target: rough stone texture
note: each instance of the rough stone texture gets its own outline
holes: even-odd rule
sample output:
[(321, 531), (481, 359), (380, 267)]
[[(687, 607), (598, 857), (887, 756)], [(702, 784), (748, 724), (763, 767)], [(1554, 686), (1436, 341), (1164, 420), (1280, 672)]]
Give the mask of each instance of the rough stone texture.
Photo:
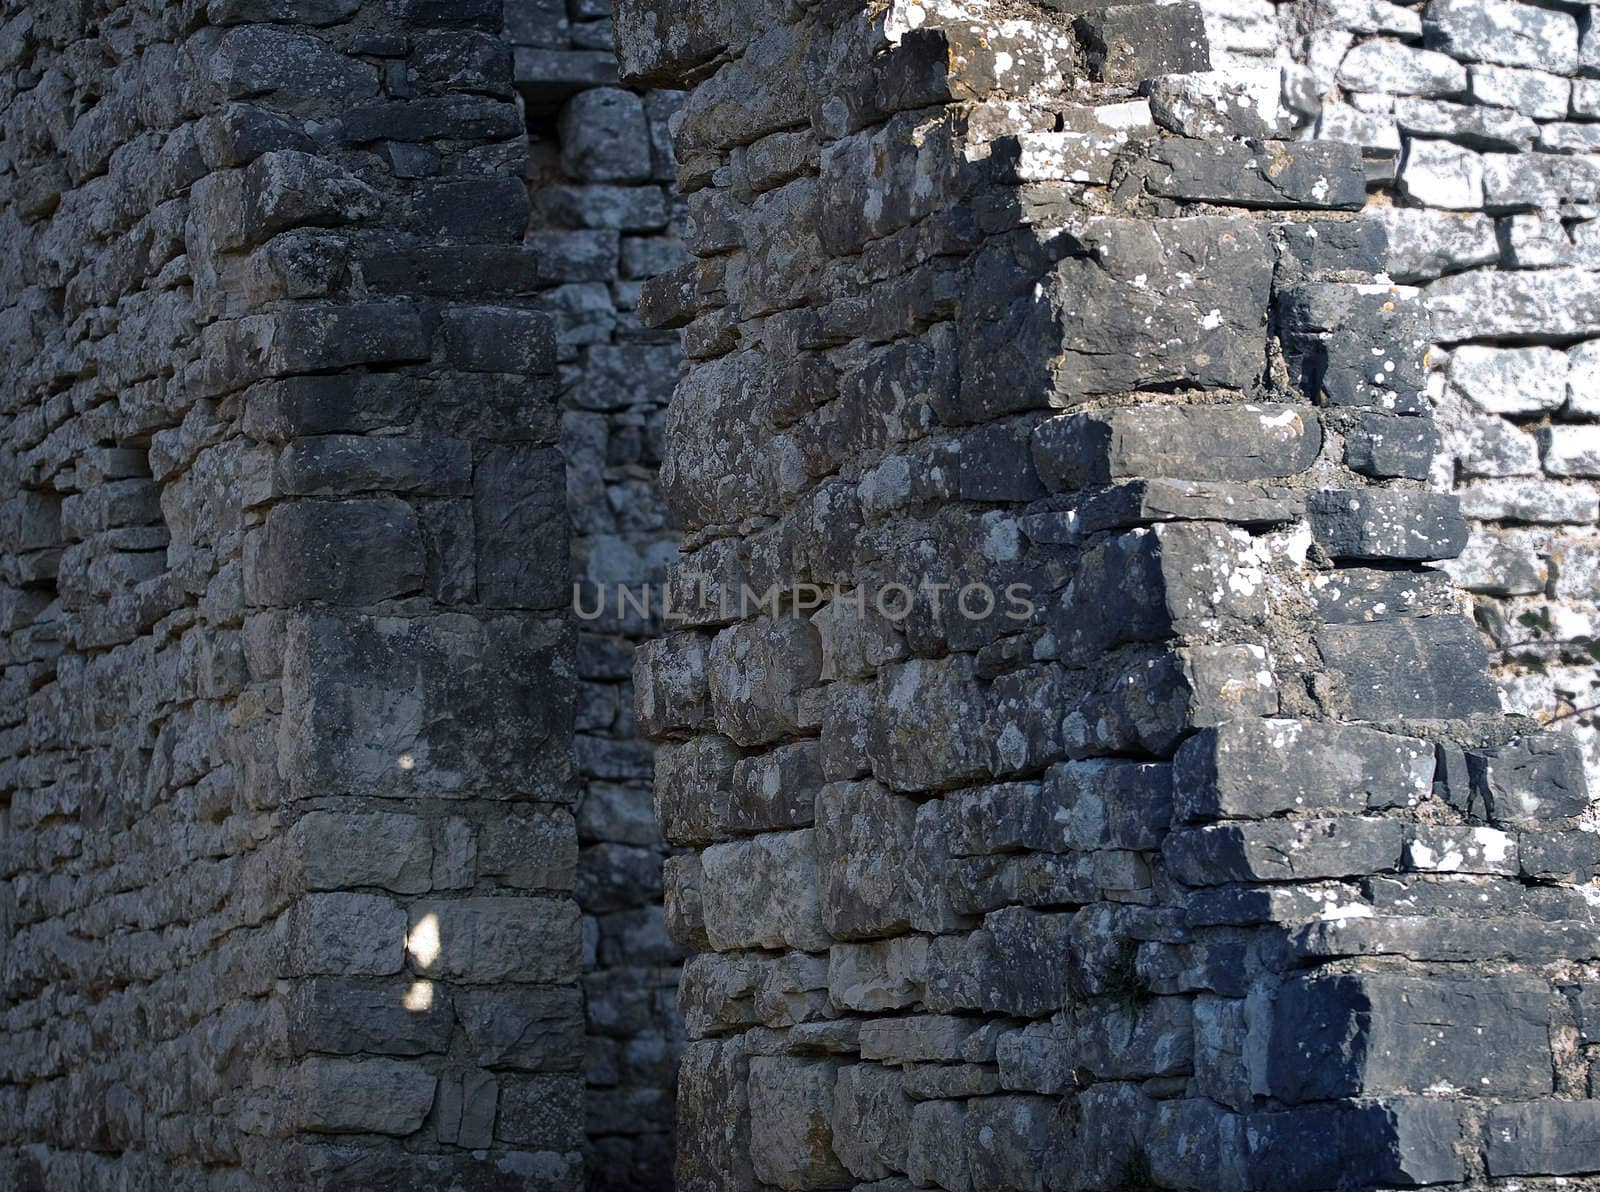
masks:
[[(505, 24), (529, 133), (527, 252), (550, 263), (536, 304), (553, 322), (572, 563), (578, 616), (576, 742), (577, 900), (583, 911), (587, 1176), (591, 1188), (657, 1189), (670, 1180), (675, 1071), (682, 1033), (675, 997), (682, 951), (669, 937), (662, 909), (664, 843), (652, 816), (653, 748), (640, 739), (631, 680), (633, 649), (663, 631), (662, 591), (668, 565), (676, 555), (677, 530), (657, 482), (665, 410), (682, 358), (675, 333), (643, 328), (634, 314), (643, 280), (682, 265), (683, 201), (670, 190), (675, 170), (667, 124), (679, 101), (673, 92), (636, 93), (617, 86), (610, 5), (576, 1), (504, 0)], [(514, 556), (536, 559), (544, 548), (528, 542)]]
[[(682, 1011), (676, 1171), (682, 1187), (1321, 1189), (1585, 1177), (1595, 1173), (1594, 836), (1578, 752), (1500, 714), (1479, 636), (1432, 565), (1471, 591), (1511, 708), (1569, 721), (1592, 699), (1600, 308), (1594, 13), (1509, 0), (830, 6), (706, 0), (596, 2), (219, 1), (1, 10), (0, 240), (11, 252), (0, 331), (14, 365), (0, 408), (8, 729), (3, 818), (0, 1187), (559, 1188), (666, 1186)], [(568, 555), (597, 616), (563, 627)]]
[(165, 4), (7, 4), (0, 14), (0, 193), (3, 519), (4, 743), (0, 745), (0, 1186), (17, 1189), (484, 1188), (581, 1186), (581, 1035), (571, 779), (573, 672), (550, 321), (529, 305), (547, 264), (518, 250), (527, 221), (526, 151), (496, 5), (216, 0)]
[[(697, 852), (673, 859), (666, 917), (692, 957), (679, 995), (692, 1043), (679, 1083), (679, 1175), (689, 1187), (1304, 1190), (1455, 1184), (1578, 1172), (1593, 1055), (1571, 1024), (1597, 970), (1588, 803), (1575, 746), (1501, 712), (1483, 640), (1440, 564), (1519, 596), (1560, 582), (1551, 559), (1487, 552), (1470, 530), (1493, 501), (1552, 517), (1583, 502), (1594, 444), (1556, 423), (1518, 452), (1486, 420), (1541, 417), (1589, 402), (1591, 361), (1566, 349), (1600, 327), (1578, 249), (1584, 166), (1550, 166), (1542, 78), (1579, 50), (1565, 9), (1512, 3), (1171, 5), (774, 6), (725, 1), (618, 9), (624, 78), (688, 89), (674, 138), (694, 260), (645, 285), (640, 310), (651, 325), (680, 329), (689, 365), (669, 408), (662, 482), (686, 534), (669, 586), (685, 597), (683, 621), (637, 660), (638, 716), (664, 747), (655, 798), (668, 838)], [(1548, 490), (1489, 489), (1466, 506), (1426, 485), (1457, 429), (1439, 399), (1454, 375), (1478, 421), (1476, 483), (1515, 484), (1543, 468)], [(1529, 283), (1548, 236), (1497, 227), (1550, 196), (1572, 253)], [(1520, 369), (1561, 375), (1554, 389), (1497, 379)], [(1577, 593), (1593, 561), (1576, 552), (1564, 566)], [(1498, 272), (1503, 243), (1531, 262)], [(1507, 113), (1481, 97), (1525, 92)]]

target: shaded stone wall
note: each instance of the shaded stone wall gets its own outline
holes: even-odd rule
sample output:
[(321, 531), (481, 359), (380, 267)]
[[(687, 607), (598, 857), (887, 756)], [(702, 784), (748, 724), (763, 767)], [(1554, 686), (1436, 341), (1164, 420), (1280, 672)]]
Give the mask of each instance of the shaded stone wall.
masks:
[(651, 810), (653, 751), (634, 724), (631, 673), (635, 645), (661, 631), (659, 595), (667, 565), (676, 555), (677, 531), (657, 484), (662, 423), (681, 362), (676, 333), (645, 330), (634, 315), (642, 280), (682, 264), (682, 202), (670, 186), (675, 173), (667, 123), (680, 98), (673, 92), (632, 93), (617, 86), (609, 5), (508, 3), (507, 26), (532, 139), (529, 176), (533, 213), (529, 242), (564, 283), (540, 295), (555, 324), (574, 575), (582, 585), (576, 754), (579, 781), (577, 898), (585, 916), (584, 978), (589, 1181), (599, 1189), (652, 1188), (670, 1184), (672, 1096), (681, 1031), (675, 997), (682, 950), (667, 937), (662, 910), (661, 865), (666, 851)]
[(559, 1188), (580, 1182), (582, 1021), (571, 744), (575, 681), (552, 325), (531, 299), (557, 280), (525, 238), (527, 144), (496, 4), (217, 1), (4, 6), (0, 252), (0, 468), (4, 474), (4, 761), (0, 768), (0, 1039), (0, 1184), (8, 1188)]
[(645, 286), (646, 323), (681, 328), (689, 367), (669, 411), (662, 484), (686, 532), (673, 583), (689, 622), (643, 650), (636, 673), (639, 723), (659, 739), (655, 808), (669, 842), (695, 850), (667, 862), (667, 922), (693, 955), (679, 993), (689, 1035), (677, 1096), (680, 1188), (1289, 1189), (1537, 1183), (1596, 1171), (1594, 836), (1578, 828), (1589, 806), (1578, 747), (1502, 711), (1483, 640), (1438, 564), (1470, 540), (1455, 500), (1426, 487), (1440, 435), (1429, 413), (1430, 342), (1465, 339), (1450, 311), (1509, 318), (1505, 296), (1451, 303), (1395, 282), (1407, 245), (1387, 213), (1384, 174), (1356, 144), (1312, 137), (1322, 98), (1303, 20), (1379, 34), (1417, 9), (1265, 6), (812, 5), (622, 2), (617, 33), (625, 78), (691, 89), (674, 131), (693, 262)]

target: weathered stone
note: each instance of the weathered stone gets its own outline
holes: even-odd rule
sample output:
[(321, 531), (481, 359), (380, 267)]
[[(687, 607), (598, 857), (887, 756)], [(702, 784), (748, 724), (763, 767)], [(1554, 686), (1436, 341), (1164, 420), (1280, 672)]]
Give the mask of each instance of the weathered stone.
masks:
[(963, 1126), (963, 1148), (966, 1152), (973, 1192), (1044, 1192), (1059, 1165), (1064, 1123), (1056, 1102), (1044, 1097), (996, 1096), (970, 1099)]
[(1479, 155), (1467, 149), (1444, 142), (1410, 139), (1399, 174), (1400, 186), (1410, 198), (1422, 205), (1450, 210), (1477, 210), (1484, 204), (1484, 165)]
[(799, 730), (800, 697), (816, 683), (821, 667), (820, 648), (816, 631), (807, 621), (789, 618), (734, 626), (719, 633), (708, 650), (707, 665), (711, 705), (719, 729), (737, 743), (746, 746), (762, 744)]
[(556, 449), (519, 446), (492, 449), (477, 461), (474, 473), (473, 510), (478, 561), (478, 597), (488, 607), (548, 609), (561, 606), (569, 597), (564, 575), (543, 562), (551, 557), (566, 557), (567, 525), (558, 514), (564, 503), (561, 458)]
[(730, 826), (739, 831), (763, 831), (775, 829), (808, 827), (813, 824), (820, 791), (825, 790), (818, 743), (802, 741), (772, 749), (762, 754), (741, 759), (735, 764), (729, 816)]
[(836, 943), (830, 947), (827, 982), (831, 1001), (841, 1008), (875, 1013), (910, 1006), (920, 1000), (925, 982), (927, 955), (927, 939), (919, 935), (861, 944)]
[(1423, 385), (1423, 363), (1427, 345), (1421, 305), (1391, 292), (1391, 287), (1316, 284), (1281, 291), (1277, 300), (1281, 335), (1292, 381), (1308, 395), (1336, 405), (1373, 407), (1401, 414), (1426, 412)]
[(295, 990), (288, 1009), (289, 1044), (294, 1053), (319, 1052), (338, 1054), (371, 1053), (386, 1055), (416, 1055), (446, 1052), (456, 1019), (452, 1000), (439, 985), (402, 979), (345, 978), (326, 976), (303, 982)]
[(537, 1072), (571, 1068), (578, 1062), (577, 1041), (581, 1035), (582, 1013), (579, 994), (576, 989), (550, 988), (464, 989), (452, 995), (457, 1014), (479, 1064), (487, 1068)]
[(749, 1063), (750, 1146), (752, 1165), (757, 1180), (784, 1189), (849, 1188), (855, 1182), (833, 1152), (831, 1123), (838, 1067), (831, 1062), (756, 1056)]
[(816, 838), (811, 829), (792, 832), (764, 834), (747, 841), (713, 845), (703, 852), (702, 898), (707, 935), (716, 950), (744, 947), (792, 948), (817, 951), (826, 949), (831, 941), (823, 922), (818, 876)]
[(1285, 720), (1237, 720), (1192, 736), (1179, 751), (1172, 766), (1176, 811), (1180, 821), (1194, 822), (1214, 818), (1265, 818), (1286, 812), (1363, 811), (1414, 804), (1431, 793), (1435, 752), (1429, 743), (1356, 726)]
[(1588, 426), (1557, 426), (1541, 429), (1539, 438), (1545, 472), (1553, 476), (1600, 477), (1600, 427)]
[(313, 810), (296, 822), (293, 835), (309, 889), (328, 890), (375, 885), (399, 893), (421, 893), (430, 888), (433, 850), (428, 824), (415, 816), (385, 813), (350, 815)]
[[(1395, 100), (1394, 118), (1400, 129), (1408, 135), (1447, 137), (1471, 149), (1495, 151), (1527, 151), (1541, 134), (1540, 126), (1527, 116), (1507, 109), (1406, 97)], [(1387, 215), (1406, 216), (1402, 210), (1393, 209)]]
[(816, 848), (821, 877), (822, 918), (829, 934), (836, 939), (872, 938), (904, 930), (910, 923), (911, 901), (901, 878), (913, 843), (915, 804), (872, 782), (860, 783), (832, 783), (820, 789), (816, 803)]
[(1469, 70), (1471, 98), (1480, 104), (1512, 109), (1526, 116), (1541, 119), (1559, 119), (1567, 114), (1571, 85), (1569, 80), (1543, 71), (1491, 65), (1475, 65)]
[(1147, 152), (1153, 165), (1146, 182), (1152, 193), (1167, 197), (1245, 207), (1333, 209), (1360, 209), (1366, 198), (1365, 172), (1359, 147), (1335, 141), (1285, 143), (1276, 141), (1214, 142), (1174, 138), (1156, 144)]
[(1581, 814), (1589, 802), (1581, 755), (1573, 739), (1554, 733), (1520, 739), (1504, 746), (1466, 753), (1472, 792), (1490, 819), (1499, 822), (1535, 827), (1557, 819)]
[(986, 914), (983, 928), (966, 937), (940, 936), (930, 944), (927, 989), (924, 1003), (931, 1011), (942, 1012), (963, 1009), (1036, 1016), (1059, 1009), (1067, 998), (1065, 940), (1071, 915), (1041, 913), (1018, 907), (1009, 907)]
[(438, 1078), (419, 1065), (400, 1060), (312, 1058), (304, 1061), (290, 1073), (287, 1093), (295, 1109), (295, 1127), (325, 1133), (365, 1132), (403, 1136), (416, 1131), (433, 1105)]
[(1364, 720), (1455, 718), (1498, 712), (1498, 694), (1486, 677), (1487, 661), (1484, 645), (1473, 626), (1458, 614), (1362, 624), (1328, 625), (1317, 631), (1314, 638), (1325, 663), (1342, 678), (1352, 717)]
[(270, 515), (258, 565), (257, 598), (264, 604), (292, 605), (316, 600), (345, 605), (365, 605), (415, 592), (422, 587), (422, 545), (414, 511), (402, 501), (388, 497), (331, 501), (300, 501), (276, 506)]
[(729, 832), (733, 821), (732, 801), (734, 768), (741, 754), (727, 739), (712, 735), (704, 735), (658, 751), (654, 785), (655, 816), (668, 843), (693, 844), (714, 840)]
[[(1248, 219), (1201, 217), (1174, 221), (1095, 220), (1076, 236), (1085, 254), (1060, 262), (1041, 291), (1033, 290), (1012, 302), (995, 323), (976, 330), (986, 350), (962, 367), (962, 421), (1011, 410), (1046, 405), (1069, 407), (1094, 396), (1170, 385), (1247, 387), (1262, 371), (1269, 272), (1261, 233)], [(1161, 284), (1181, 263), (1192, 285)]]
[(598, 182), (638, 182), (651, 177), (649, 143), (643, 105), (639, 97), (625, 90), (598, 87), (580, 92), (564, 105), (559, 120), (563, 171), (570, 178)]
[(1399, 283), (1422, 282), (1475, 266), (1495, 263), (1499, 257), (1494, 221), (1480, 214), (1451, 214), (1403, 208), (1386, 208), (1370, 216), (1384, 228), (1388, 249), (1386, 271)]
[(1104, 82), (1130, 84), (1164, 75), (1198, 72), (1211, 68), (1210, 49), (1200, 7), (1186, 3), (1167, 6), (1121, 6), (1096, 9), (1078, 17), (1074, 27), (1085, 48), (1092, 77)]
[(834, 1087), (832, 1113), (832, 1148), (845, 1168), (859, 1180), (880, 1180), (907, 1168), (913, 1106), (902, 1090), (902, 1076), (891, 1069), (871, 1064), (856, 1064), (839, 1067)]
[(1262, 72), (1260, 76), (1244, 79), (1218, 72), (1206, 74), (1173, 74), (1151, 80), (1148, 117), (1167, 130), (1196, 138), (1228, 136), (1262, 138), (1281, 136), (1291, 131), (1292, 118), (1280, 101), (1281, 85), (1275, 72)]
[[(1462, 1128), (1454, 1101), (1423, 1097), (1399, 1097), (1355, 1105), (1309, 1106), (1290, 1111), (1251, 1114), (1238, 1145), (1246, 1170), (1272, 1173), (1273, 1187), (1308, 1191), (1345, 1178), (1377, 1185), (1388, 1183), (1417, 1184), (1458, 1181), (1465, 1171), (1456, 1147)], [(1265, 1192), (1269, 1184), (1253, 1180), (1249, 1186)]]
[(914, 1186), (943, 1188), (950, 1192), (970, 1192), (972, 1187), (964, 1141), (965, 1101), (920, 1101), (912, 1111), (906, 1170)]
[(554, 982), (574, 980), (578, 969), (580, 943), (577, 907), (568, 900), (548, 898), (472, 897), (412, 904), (406, 949), (417, 972), (470, 985), (509, 980)]
[(1360, 414), (1355, 424), (1345, 433), (1345, 463), (1354, 470), (1374, 478), (1426, 479), (1440, 447), (1440, 439), (1432, 420), (1397, 416), (1374, 412)]
[(1190, 885), (1213, 885), (1231, 881), (1292, 881), (1390, 871), (1399, 867), (1403, 845), (1402, 825), (1395, 821), (1363, 817), (1338, 818), (1222, 825), (1177, 831), (1167, 838), (1163, 851), (1174, 877)]
[[(390, 798), (420, 795), (462, 796), (468, 792), (499, 799), (534, 796), (557, 802), (571, 797), (564, 789), (565, 727), (570, 725), (570, 693), (530, 690), (523, 679), (530, 674), (556, 675), (570, 665), (564, 631), (557, 625), (453, 614), (425, 619), (309, 615), (293, 619), (287, 628), (284, 679), (285, 720), (294, 727), (285, 759), (292, 767), (290, 784), (299, 797), (326, 796), (333, 792)], [(467, 715), (474, 717), (475, 733), (465, 738), (451, 727)], [(530, 773), (529, 760), (535, 757), (562, 763), (543, 773)], [(400, 704), (374, 694), (392, 689), (408, 693)]]
[(1576, 1174), (1594, 1171), (1596, 1138), (1600, 1138), (1600, 1105), (1592, 1101), (1547, 1101), (1501, 1104), (1490, 1109), (1485, 1129), (1487, 1170), (1493, 1175)]
[(1450, 558), (1460, 553), (1467, 541), (1467, 525), (1454, 498), (1438, 494), (1355, 490), (1343, 492), (1319, 492), (1308, 497), (1307, 510), (1316, 540), (1334, 559), (1382, 560), (1387, 559), (1414, 561)]
[(1033, 456), (1041, 478), (1052, 491), (1079, 489), (1131, 477), (1245, 481), (1292, 475), (1305, 470), (1315, 460), (1321, 445), (1321, 425), (1307, 407), (1251, 404), (1238, 406), (1147, 406), (1057, 417), (1041, 423), (1032, 434)]
[(1534, 1096), (1551, 1091), (1548, 1039), (1551, 998), (1543, 981), (1520, 977), (1489, 977), (1468, 982), (1381, 974), (1343, 976), (1296, 978), (1283, 986), (1274, 1004), (1270, 1043), (1266, 1045), (1265, 1089), (1290, 1104), (1443, 1086), (1471, 1091), (1478, 1096)]
[(1360, 43), (1346, 55), (1338, 71), (1338, 80), (1341, 85), (1357, 91), (1374, 91), (1398, 94), (1439, 95), (1459, 94), (1467, 90), (1467, 70), (1447, 55), (1427, 50), (1417, 50), (1391, 40), (1373, 40)]

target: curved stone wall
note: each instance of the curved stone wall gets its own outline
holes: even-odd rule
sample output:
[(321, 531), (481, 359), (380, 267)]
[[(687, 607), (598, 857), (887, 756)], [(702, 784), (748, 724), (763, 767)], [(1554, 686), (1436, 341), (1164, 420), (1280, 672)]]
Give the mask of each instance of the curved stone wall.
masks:
[(552, 324), (530, 301), (556, 279), (527, 247), (526, 141), (496, 4), (336, 0), (6, 4), (0, 11), (0, 246), (0, 472), (6, 481), (0, 572), (5, 693), (0, 772), (0, 1185), (9, 1189), (576, 1188), (583, 1140), (581, 945), (571, 773), (574, 667)]
[(646, 286), (641, 309), (651, 325), (682, 328), (690, 366), (670, 409), (662, 482), (687, 531), (674, 583), (682, 627), (644, 650), (636, 675), (640, 723), (660, 738), (656, 807), (668, 840), (696, 851), (667, 863), (668, 922), (694, 955), (679, 993), (690, 1037), (679, 1086), (679, 1186), (1290, 1189), (1490, 1183), (1593, 1172), (1600, 1102), (1589, 1099), (1595, 843), (1578, 749), (1502, 712), (1483, 642), (1437, 563), (1459, 555), (1471, 533), (1454, 500), (1426, 486), (1441, 434), (1430, 416), (1430, 344), (1484, 335), (1577, 338), (1560, 328), (1460, 332), (1450, 318), (1494, 319), (1515, 302), (1397, 284), (1405, 252), (1380, 164), (1348, 141), (1296, 139), (1340, 118), (1296, 56), (1307, 27), (1349, 25), (1385, 64), (1423, 54), (1398, 7), (909, 5), (808, 7), (686, 1), (619, 5), (620, 61), (632, 79), (691, 87), (675, 136), (695, 262)]

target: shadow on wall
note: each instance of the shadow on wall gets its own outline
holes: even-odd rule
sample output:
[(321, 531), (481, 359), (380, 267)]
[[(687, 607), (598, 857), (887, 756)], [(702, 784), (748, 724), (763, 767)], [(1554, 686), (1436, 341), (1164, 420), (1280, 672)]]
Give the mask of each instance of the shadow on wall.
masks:
[[(672, 93), (637, 94), (617, 86), (609, 4), (508, 2), (505, 8), (530, 135), (531, 245), (540, 251), (550, 283), (540, 305), (556, 319), (574, 577), (590, 594), (651, 586), (658, 593), (677, 551), (678, 531), (663, 502), (657, 478), (662, 427), (682, 358), (676, 332), (644, 330), (635, 316), (641, 282), (686, 260), (678, 235), (682, 214), (666, 123), (679, 98)], [(583, 912), (588, 1148), (586, 1161), (591, 1188), (660, 1189), (672, 1184), (674, 1091), (682, 1031), (676, 1000), (682, 952), (667, 936), (662, 911), (662, 862), (667, 853), (652, 812), (654, 748), (640, 739), (633, 718), (632, 665), (635, 646), (661, 632), (659, 611), (617, 606), (613, 599), (602, 616), (579, 620), (579, 695), (576, 746), (579, 780), (577, 897)]]

